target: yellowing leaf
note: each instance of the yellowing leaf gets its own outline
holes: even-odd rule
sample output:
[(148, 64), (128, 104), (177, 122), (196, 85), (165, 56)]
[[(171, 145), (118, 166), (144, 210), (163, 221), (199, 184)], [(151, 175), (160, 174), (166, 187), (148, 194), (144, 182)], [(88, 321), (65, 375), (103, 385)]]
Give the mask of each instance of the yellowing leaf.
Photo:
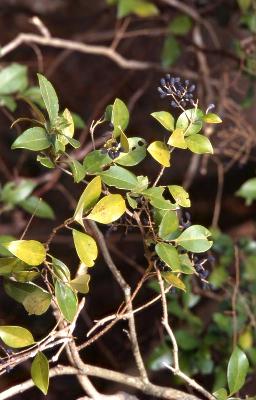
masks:
[(203, 118), (204, 122), (209, 123), (215, 124), (222, 123), (222, 121), (220, 117), (216, 114), (212, 113), (205, 114)]
[(70, 282), (70, 286), (74, 289), (81, 293), (85, 294), (89, 292), (89, 287), (90, 275), (86, 273), (84, 274), (79, 275), (71, 281)]
[(35, 266), (39, 265), (45, 260), (46, 256), (46, 251), (44, 247), (40, 242), (33, 240), (16, 240), (18, 241), (14, 241), (7, 243), (3, 243), (2, 246), (9, 250), (12, 254), (29, 265)]
[(26, 329), (22, 327), (18, 326), (0, 326), (0, 337), (3, 342), (8, 346), (12, 347), (13, 348), (20, 348), (29, 346), (35, 343), (34, 339), (31, 333)]
[(48, 391), (49, 381), (49, 364), (48, 360), (45, 355), (41, 352), (38, 352), (32, 363), (31, 368), (31, 376), (34, 383), (42, 392), (46, 395)]
[(150, 144), (147, 149), (148, 151), (154, 159), (162, 165), (166, 167), (170, 167), (170, 152), (167, 146), (164, 142), (159, 141), (155, 141)]
[(166, 281), (170, 284), (171, 284), (175, 287), (184, 291), (186, 291), (186, 287), (185, 285), (180, 278), (179, 278), (174, 274), (170, 272), (164, 272), (161, 274)]
[(73, 236), (73, 238), (78, 257), (86, 266), (91, 267), (94, 265), (94, 262), (97, 257), (98, 253), (97, 245), (94, 239), (90, 236), (74, 229), (72, 230)]
[(190, 198), (189, 200), (189, 195), (186, 191), (182, 186), (174, 185), (169, 185), (168, 188), (176, 203), (181, 206), (184, 207), (190, 207), (191, 205)]
[(123, 149), (122, 151), (126, 153), (130, 152), (129, 151), (129, 144), (128, 139), (123, 131), (121, 131), (120, 139), (121, 145)]
[(111, 194), (102, 198), (95, 206), (91, 212), (87, 217), (87, 218), (104, 224), (108, 224), (120, 218), (125, 212), (126, 208), (125, 201), (121, 195), (117, 194)]
[(171, 146), (183, 149), (186, 149), (187, 147), (186, 140), (185, 142), (184, 135), (184, 130), (181, 128), (176, 128), (173, 132), (168, 141), (167, 144), (171, 145)]
[(87, 186), (81, 196), (77, 205), (74, 216), (74, 219), (83, 226), (83, 213), (93, 207), (96, 203), (101, 193), (101, 180), (100, 176), (96, 176)]
[[(66, 108), (63, 113), (63, 116), (69, 124), (69, 126), (63, 129), (62, 132), (64, 135), (72, 138), (74, 135), (74, 123), (72, 115), (68, 109)], [(68, 142), (69, 141), (66, 141), (66, 145)]]
[(174, 128), (174, 119), (172, 115), (168, 112), (164, 111), (161, 111), (157, 112), (151, 113), (151, 116), (157, 120), (164, 128), (170, 131), (172, 131)]

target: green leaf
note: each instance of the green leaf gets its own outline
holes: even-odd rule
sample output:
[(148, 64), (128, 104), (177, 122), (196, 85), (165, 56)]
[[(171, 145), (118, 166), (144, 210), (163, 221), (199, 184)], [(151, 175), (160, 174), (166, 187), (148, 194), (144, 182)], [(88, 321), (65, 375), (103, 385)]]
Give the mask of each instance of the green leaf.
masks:
[(245, 13), (248, 11), (252, 3), (252, 0), (237, 0), (238, 2), (238, 4), (242, 12)]
[(209, 114), (205, 114), (203, 117), (204, 122), (213, 124), (217, 124), (222, 123), (222, 121), (220, 117), (216, 114), (212, 113), (207, 113)]
[(176, 239), (176, 243), (184, 248), (188, 251), (199, 253), (204, 252), (210, 249), (212, 245), (213, 242), (208, 240), (208, 238), (211, 234), (206, 228), (200, 225), (192, 225), (181, 233), (181, 235)]
[(179, 128), (183, 129), (185, 137), (186, 136), (198, 133), (202, 128), (203, 124), (202, 119), (204, 115), (202, 111), (201, 110), (197, 108), (198, 109), (192, 108), (194, 109), (189, 109), (183, 112), (178, 118), (176, 124), (176, 129)]
[(132, 138), (128, 138), (129, 148), (129, 152), (127, 153), (121, 153), (119, 157), (115, 159), (115, 163), (125, 166), (133, 166), (139, 164), (146, 156), (146, 144), (145, 140), (139, 137), (130, 137)]
[(232, 353), (228, 365), (227, 374), (228, 384), (230, 392), (230, 395), (234, 394), (240, 390), (243, 386), (244, 385), (247, 374), (249, 367), (249, 363), (247, 358), (244, 352), (242, 351), (237, 347), (236, 347)]
[(3, 69), (0, 72), (0, 94), (2, 95), (6, 95), (17, 92), (21, 92), (22, 91), (27, 87), (28, 83), (27, 71), (27, 67), (19, 64), (14, 63)]
[(30, 128), (23, 132), (14, 142), (11, 147), (11, 149), (14, 149), (21, 148), (33, 151), (40, 151), (48, 148), (51, 146), (51, 142), (44, 128), (38, 127), (33, 127), (35, 128)]
[(140, 17), (148, 17), (157, 15), (159, 12), (156, 6), (152, 3), (145, 0), (119, 0), (118, 3), (118, 18), (122, 18), (132, 13)]
[(83, 161), (83, 165), (87, 174), (93, 174), (101, 172), (104, 166), (112, 163), (112, 161), (108, 155), (107, 154), (103, 154), (100, 150), (95, 150), (86, 155)]
[(56, 280), (55, 285), (55, 294), (59, 308), (64, 317), (68, 322), (72, 322), (76, 314), (77, 310), (78, 302), (77, 297), (73, 290), (72, 291), (71, 287), (58, 280)]
[(31, 376), (34, 383), (43, 393), (45, 395), (46, 395), (48, 391), (49, 381), (49, 363), (47, 358), (42, 352), (38, 352), (32, 363), (31, 368)]
[(2, 243), (3, 248), (4, 247), (11, 252), (15, 256), (29, 265), (35, 266), (39, 265), (45, 260), (46, 256), (46, 251), (44, 247), (40, 242), (33, 240), (15, 240), (17, 241), (12, 241), (8, 243)]
[(37, 161), (42, 165), (47, 168), (51, 169), (55, 167), (55, 164), (54, 163), (49, 157), (45, 156), (37, 155)]
[(112, 112), (111, 121), (114, 127), (113, 135), (116, 137), (120, 136), (121, 132), (121, 130), (124, 132), (129, 122), (129, 112), (124, 102), (121, 100), (117, 98), (114, 103), (113, 106)]
[(83, 226), (83, 213), (89, 210), (95, 205), (99, 198), (101, 193), (101, 180), (100, 176), (96, 176), (87, 186), (80, 197), (74, 215), (74, 219)]
[(55, 217), (53, 209), (44, 201), (41, 199), (35, 196), (30, 196), (30, 197), (18, 203), (18, 205), (31, 214), (41, 218), (54, 219)]
[(228, 398), (228, 394), (226, 389), (225, 388), (221, 388), (219, 389), (213, 393), (213, 396), (215, 396), (217, 400), (227, 400)]
[(190, 207), (191, 205), (190, 198), (189, 200), (189, 195), (182, 186), (174, 185), (169, 185), (168, 188), (176, 203), (181, 206), (184, 207)]
[(184, 15), (179, 15), (173, 19), (169, 25), (168, 29), (172, 34), (177, 35), (183, 36), (185, 35), (191, 30), (192, 26), (192, 22), (190, 18), (188, 16)]
[(77, 183), (81, 182), (84, 178), (86, 174), (86, 172), (84, 166), (79, 162), (77, 160), (73, 160), (69, 165), (73, 175), (74, 181)]
[(168, 112), (164, 111), (161, 111), (157, 112), (151, 113), (151, 116), (157, 120), (163, 127), (169, 131), (173, 131), (174, 127), (174, 119), (172, 115)]
[(155, 250), (160, 259), (165, 262), (165, 264), (169, 267), (174, 271), (179, 271), (180, 269), (180, 261), (178, 253), (176, 248), (173, 246), (169, 244), (165, 243), (159, 243), (155, 246)]
[(171, 203), (170, 201), (165, 199), (163, 195), (164, 190), (165, 188), (161, 186), (157, 186), (159, 187), (153, 187), (142, 191), (141, 194), (150, 201), (150, 204), (154, 207), (158, 209), (167, 210), (176, 210), (176, 205)]
[(132, 209), (136, 209), (137, 207), (137, 201), (133, 198), (131, 197), (129, 192), (127, 192), (126, 195), (127, 200), (129, 205)]
[(195, 273), (195, 270), (193, 264), (190, 259), (188, 255), (189, 254), (179, 254), (180, 264), (181, 262), (180, 272), (182, 272), (184, 274), (191, 274)]
[(10, 280), (6, 280), (4, 283), (4, 288), (7, 294), (12, 298), (23, 305), (29, 315), (41, 315), (47, 311), (50, 305), (51, 301), (51, 294), (33, 283), (23, 283), (17, 282)]
[(10, 96), (4, 95), (0, 95), (0, 107), (6, 107), (8, 109), (12, 112), (14, 112), (16, 110), (17, 106), (17, 104), (14, 99)]
[(29, 346), (35, 343), (34, 339), (31, 333), (26, 329), (22, 327), (18, 326), (0, 326), (0, 337), (3, 342), (8, 346), (14, 348), (20, 348)]
[(10, 204), (16, 204), (26, 199), (32, 192), (36, 186), (37, 184), (34, 182), (30, 180), (22, 180), (18, 183), (14, 182), (9, 182), (5, 184), (1, 192), (0, 193), (0, 198), (2, 202)]
[(60, 260), (54, 257), (52, 257), (52, 263), (54, 271), (54, 272), (58, 278), (62, 280), (64, 283), (68, 283), (70, 280), (70, 272), (67, 266)]
[(176, 128), (173, 132), (168, 140), (167, 144), (178, 148), (185, 149), (187, 148), (187, 144), (184, 137), (184, 130), (181, 128)]
[(112, 166), (107, 170), (105, 171), (100, 173), (102, 180), (105, 184), (109, 186), (113, 186), (119, 189), (132, 190), (136, 187), (138, 183), (136, 175), (124, 168), (119, 166)]
[(251, 205), (254, 199), (255, 201), (256, 197), (256, 178), (251, 178), (245, 182), (235, 194), (238, 196), (243, 197), (246, 201), (246, 205)]
[(205, 136), (198, 134), (193, 134), (185, 138), (186, 144), (187, 142), (187, 147), (193, 152), (197, 154), (207, 154), (205, 153), (213, 154), (213, 148), (209, 139)]
[(113, 106), (114, 105), (110, 104), (106, 107), (104, 115), (105, 122), (106, 121), (110, 122), (111, 120), (113, 108)]
[(7, 249), (2, 246), (2, 243), (5, 243), (15, 240), (15, 237), (14, 237), (10, 235), (0, 235), (0, 255), (4, 256), (8, 256), (7, 257), (12, 255)]
[(169, 211), (165, 213), (164, 217), (163, 217), (159, 227), (159, 231), (158, 233), (160, 238), (164, 239), (168, 238), (169, 235), (177, 230), (179, 226), (179, 221), (177, 216), (175, 212), (173, 211)]
[(181, 54), (181, 48), (178, 42), (174, 36), (170, 35), (168, 35), (165, 39), (163, 47), (161, 56), (161, 60), (162, 66), (166, 68), (171, 66), (177, 61)]
[(22, 96), (23, 100), (28, 99), (32, 104), (36, 104), (41, 108), (45, 108), (45, 106), (41, 95), (40, 88), (37, 86), (31, 86), (26, 89), (26, 90), (22, 92)]
[(84, 274), (78, 275), (77, 277), (70, 281), (70, 284), (73, 289), (83, 294), (87, 294), (89, 291), (89, 287), (90, 275), (86, 273)]
[(199, 347), (200, 345), (200, 343), (198, 337), (197, 337), (186, 330), (180, 329), (174, 332), (179, 348), (180, 348), (183, 350), (188, 351), (193, 350)]
[(98, 252), (97, 245), (94, 239), (90, 236), (74, 229), (72, 230), (73, 236), (73, 238), (77, 254), (79, 258), (87, 267), (91, 267), (93, 266), (98, 255)]
[(120, 138), (120, 142), (123, 149), (123, 152), (128, 153), (129, 151), (129, 142), (127, 137), (123, 131), (121, 131)]
[(171, 285), (186, 292), (186, 287), (185, 285), (180, 278), (176, 275), (170, 272), (162, 272), (161, 274), (166, 282)]
[[(3, 257), (5, 258), (0, 258), (0, 276), (13, 275), (14, 272), (22, 270), (26, 268), (27, 264), (26, 264), (20, 260), (14, 257)], [(8, 255), (10, 254), (12, 253), (8, 253)]]
[(71, 113), (74, 125), (74, 128), (77, 129), (81, 129), (85, 128), (86, 125), (84, 121), (81, 116), (76, 113), (72, 112)]
[(41, 74), (37, 74), (41, 93), (44, 103), (48, 113), (51, 124), (54, 124), (58, 116), (59, 110), (59, 104), (57, 95), (54, 88), (50, 82), (42, 75)]
[(24, 270), (18, 271), (14, 270), (12, 274), (12, 275), (15, 279), (17, 281), (21, 283), (29, 282), (33, 282), (32, 281), (40, 276), (40, 272), (35, 270)]
[(113, 222), (120, 218), (124, 214), (126, 210), (126, 206), (125, 201), (121, 195), (117, 194), (109, 194), (101, 199), (94, 207), (91, 212), (87, 217), (87, 218), (103, 224), (108, 224)]
[(150, 144), (147, 149), (148, 151), (155, 160), (165, 167), (170, 167), (170, 157), (171, 157), (169, 148), (168, 147), (164, 142), (160, 141), (155, 141)]

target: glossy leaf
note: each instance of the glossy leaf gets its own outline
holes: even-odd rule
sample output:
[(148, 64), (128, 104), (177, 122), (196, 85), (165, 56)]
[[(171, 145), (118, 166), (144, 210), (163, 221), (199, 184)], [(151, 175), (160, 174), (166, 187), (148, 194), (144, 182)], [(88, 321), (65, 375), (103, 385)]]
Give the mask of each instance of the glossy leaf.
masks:
[(55, 275), (65, 283), (68, 283), (70, 280), (70, 272), (67, 266), (60, 260), (54, 257), (52, 257), (52, 263)]
[(180, 261), (178, 253), (175, 247), (170, 244), (164, 243), (159, 243), (155, 246), (155, 250), (160, 259), (165, 262), (166, 265), (170, 267), (173, 271), (179, 271), (180, 267)]
[(47, 168), (51, 169), (55, 167), (55, 164), (54, 163), (49, 157), (45, 156), (37, 155), (37, 161), (42, 165)]
[[(14, 272), (22, 270), (26, 268), (27, 264), (20, 260), (15, 257), (1, 257), (0, 260), (0, 276), (4, 276), (13, 275)], [(12, 253), (7, 253), (10, 254)]]
[(68, 322), (72, 322), (76, 314), (77, 310), (78, 302), (76, 294), (74, 292), (71, 288), (71, 287), (58, 280), (56, 280), (55, 285), (55, 294), (57, 301), (59, 307), (64, 317)]
[(197, 108), (198, 109), (192, 108), (194, 109), (189, 109), (185, 111), (178, 117), (176, 125), (176, 129), (180, 128), (184, 130), (184, 135), (187, 136), (189, 135), (198, 133), (202, 128), (202, 119), (204, 115), (202, 111), (201, 110)]
[(22, 91), (28, 86), (27, 67), (19, 64), (13, 63), (0, 71), (0, 94), (2, 95), (6, 95), (17, 92), (21, 92)]
[(162, 272), (161, 274), (166, 282), (174, 287), (175, 287), (184, 291), (186, 291), (186, 287), (185, 285), (180, 278), (176, 275), (170, 272)]
[(59, 110), (59, 104), (57, 95), (52, 85), (43, 75), (37, 73), (38, 77), (39, 85), (42, 97), (49, 116), (50, 121), (53, 125), (54, 124), (58, 116)]
[(8, 346), (14, 348), (20, 348), (29, 346), (35, 343), (34, 339), (31, 333), (26, 329), (22, 327), (18, 326), (0, 326), (0, 337), (3, 342)]
[(94, 264), (98, 254), (97, 244), (93, 238), (87, 234), (81, 232), (74, 229), (72, 230), (73, 236), (73, 238), (77, 254), (80, 260), (88, 267), (92, 267)]
[(232, 353), (228, 365), (227, 374), (229, 390), (230, 390), (230, 394), (234, 394), (240, 390), (243, 387), (249, 367), (248, 359), (243, 351), (241, 351), (237, 346)]
[(203, 117), (204, 122), (214, 124), (218, 124), (222, 122), (221, 118), (216, 114), (212, 113), (207, 113), (209, 114), (205, 114)]
[(83, 165), (87, 174), (93, 174), (98, 173), (102, 171), (103, 166), (104, 166), (109, 164), (113, 162), (107, 154), (103, 154), (100, 150), (95, 150), (86, 155), (86, 156), (83, 161)]
[(160, 112), (155, 112), (151, 113), (151, 116), (157, 120), (163, 127), (169, 131), (172, 131), (174, 128), (174, 119), (172, 115), (168, 112), (164, 111), (158, 111)]
[(31, 376), (34, 383), (43, 393), (45, 395), (46, 395), (48, 391), (49, 381), (49, 363), (47, 358), (43, 353), (39, 351), (35, 357), (32, 363), (31, 368)]
[(190, 207), (191, 205), (190, 198), (189, 200), (189, 195), (186, 191), (182, 186), (174, 185), (169, 185), (168, 188), (176, 203), (181, 206), (184, 207)]
[(192, 252), (199, 253), (204, 252), (210, 249), (212, 245), (212, 241), (208, 240), (208, 238), (211, 234), (206, 228), (200, 225), (193, 225), (188, 228), (184, 230), (181, 234), (176, 240), (177, 244), (181, 246), (187, 250)]
[(212, 394), (216, 397), (217, 400), (227, 400), (228, 398), (228, 394), (226, 389), (225, 388), (221, 388), (219, 389)]
[(174, 36), (172, 35), (168, 35), (165, 40), (164, 43), (161, 56), (161, 60), (162, 66), (166, 68), (171, 66), (177, 61), (181, 54), (181, 48), (178, 42)]
[(86, 172), (84, 166), (79, 162), (80, 161), (74, 160), (70, 163), (70, 166), (73, 176), (75, 182), (77, 183), (81, 182), (84, 178), (86, 174)]
[(96, 176), (87, 186), (83, 192), (78, 202), (74, 215), (74, 219), (83, 226), (83, 213), (91, 209), (97, 202), (100, 196), (101, 192), (101, 180), (100, 176)]
[(159, 227), (159, 231), (158, 233), (160, 237), (160, 238), (164, 239), (168, 238), (169, 235), (177, 230), (179, 226), (179, 221), (177, 216), (175, 212), (173, 211), (169, 211), (165, 213), (164, 217), (163, 217)]
[(12, 241), (8, 243), (3, 243), (2, 245), (18, 258), (23, 261), (29, 265), (36, 266), (41, 264), (45, 259), (46, 255), (46, 251), (44, 247), (40, 242), (33, 240), (15, 240), (17, 241)]
[(70, 284), (73, 289), (83, 294), (87, 294), (89, 291), (89, 287), (90, 275), (86, 273), (84, 274), (78, 275), (77, 277), (70, 281)]
[(7, 294), (12, 298), (23, 305), (29, 315), (41, 315), (47, 311), (50, 305), (51, 301), (51, 294), (33, 283), (25, 283), (17, 282), (10, 280), (6, 280), (4, 283), (4, 288)]
[(51, 146), (51, 142), (44, 128), (38, 127), (33, 127), (35, 128), (30, 128), (28, 129), (19, 136), (12, 145), (11, 148), (14, 149), (21, 148), (33, 151), (40, 151), (48, 148)]
[(152, 206), (158, 209), (167, 210), (176, 210), (176, 205), (172, 204), (170, 201), (165, 199), (163, 195), (164, 189), (164, 187), (159, 186), (157, 187), (153, 187), (142, 191), (141, 194), (147, 198)]
[(126, 210), (126, 206), (125, 201), (121, 195), (117, 194), (109, 194), (101, 199), (94, 207), (91, 212), (87, 217), (87, 218), (103, 224), (108, 224), (113, 222), (117, 220), (124, 214)]
[(251, 205), (251, 204), (256, 198), (256, 178), (251, 178), (244, 183), (236, 193), (237, 196), (243, 197), (246, 201), (246, 205)]
[(159, 141), (155, 141), (150, 144), (147, 149), (148, 151), (155, 160), (165, 167), (170, 167), (170, 151), (167, 145), (163, 142)]
[(127, 153), (121, 153), (119, 157), (115, 160), (115, 163), (125, 166), (133, 166), (139, 164), (146, 156), (146, 144), (145, 140), (139, 137), (130, 137), (132, 138), (128, 138), (129, 148), (129, 152)]
[(18, 203), (18, 205), (31, 214), (41, 218), (54, 219), (55, 217), (53, 209), (44, 201), (41, 199), (35, 196), (30, 196), (30, 197)]
[(104, 183), (109, 186), (113, 186), (119, 189), (131, 190), (135, 188), (136, 187), (138, 183), (136, 175), (124, 168), (119, 166), (111, 166), (109, 169), (101, 173), (100, 175)]
[(198, 134), (193, 134), (189, 136), (185, 138), (185, 139), (188, 149), (197, 154), (205, 154), (210, 153), (208, 154), (213, 154), (213, 148), (209, 139), (205, 136)]
[(181, 128), (176, 128), (173, 132), (168, 140), (167, 144), (181, 149), (185, 149), (187, 148), (187, 144), (184, 137), (184, 130)]
[(113, 135), (116, 137), (120, 136), (121, 132), (121, 130), (124, 132), (129, 122), (129, 112), (124, 102), (121, 100), (117, 98), (114, 103), (113, 106), (112, 112), (111, 121), (114, 127)]

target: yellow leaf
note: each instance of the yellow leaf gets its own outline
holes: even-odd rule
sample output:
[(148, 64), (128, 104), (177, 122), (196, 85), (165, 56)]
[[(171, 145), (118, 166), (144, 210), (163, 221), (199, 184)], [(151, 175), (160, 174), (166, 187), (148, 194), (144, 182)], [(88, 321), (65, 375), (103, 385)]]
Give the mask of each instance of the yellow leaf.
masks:
[(151, 143), (147, 149), (148, 151), (154, 159), (162, 165), (166, 167), (170, 167), (170, 152), (167, 146), (164, 142), (158, 141), (154, 141), (156, 142)]
[(46, 256), (46, 251), (44, 247), (40, 242), (33, 240), (19, 240), (15, 241), (12, 241), (8, 243), (2, 243), (2, 246), (9, 250), (12, 254), (29, 265), (35, 266), (39, 265), (45, 260)]
[(185, 285), (181, 280), (181, 279), (177, 277), (178, 276), (170, 272), (163, 272), (162, 275), (165, 280), (170, 284), (171, 284), (175, 287), (184, 291), (186, 291), (186, 287)]
[(92, 267), (94, 264), (96, 257), (97, 259), (98, 252), (97, 245), (94, 239), (90, 236), (74, 229), (72, 231), (73, 234), (73, 238), (78, 257), (87, 267)]
[(83, 213), (93, 207), (97, 201), (101, 193), (101, 178), (100, 176), (96, 176), (87, 186), (81, 196), (78, 203), (75, 211), (74, 218), (77, 222), (83, 226)]
[(186, 149), (187, 147), (186, 140), (185, 142), (184, 135), (184, 130), (181, 128), (176, 128), (173, 132), (169, 139), (167, 143), (172, 146), (175, 147), (183, 149)]
[(87, 218), (104, 224), (108, 224), (118, 219), (125, 213), (126, 207), (125, 202), (122, 196), (118, 194), (111, 194), (102, 198), (95, 206), (91, 212), (87, 217)]
[(70, 286), (74, 289), (81, 293), (85, 294), (89, 292), (89, 287), (90, 275), (86, 273), (85, 274), (79, 275), (77, 277), (70, 281)]

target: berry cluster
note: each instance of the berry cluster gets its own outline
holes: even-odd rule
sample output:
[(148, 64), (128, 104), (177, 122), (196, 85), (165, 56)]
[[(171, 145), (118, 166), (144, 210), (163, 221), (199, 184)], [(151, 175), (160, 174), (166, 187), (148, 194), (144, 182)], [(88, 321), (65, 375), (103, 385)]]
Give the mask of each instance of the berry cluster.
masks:
[(119, 157), (121, 151), (123, 151), (123, 150), (120, 144), (114, 139), (110, 139), (105, 143), (103, 148), (101, 149), (101, 153), (104, 154), (108, 154), (109, 157), (113, 160)]
[(194, 257), (195, 265), (195, 269), (199, 276), (201, 280), (206, 280), (209, 274), (209, 271), (206, 269), (205, 269), (203, 265), (209, 260), (206, 259), (202, 260), (198, 260), (198, 258), (196, 257)]
[(190, 85), (190, 80), (185, 80), (183, 84), (180, 77), (171, 77), (169, 73), (165, 77), (160, 80), (160, 86), (158, 87), (158, 91), (162, 99), (168, 96), (172, 97), (171, 105), (174, 107), (181, 107), (183, 108), (190, 103), (191, 105), (195, 106), (194, 96), (193, 92), (194, 92), (196, 88), (194, 84)]

